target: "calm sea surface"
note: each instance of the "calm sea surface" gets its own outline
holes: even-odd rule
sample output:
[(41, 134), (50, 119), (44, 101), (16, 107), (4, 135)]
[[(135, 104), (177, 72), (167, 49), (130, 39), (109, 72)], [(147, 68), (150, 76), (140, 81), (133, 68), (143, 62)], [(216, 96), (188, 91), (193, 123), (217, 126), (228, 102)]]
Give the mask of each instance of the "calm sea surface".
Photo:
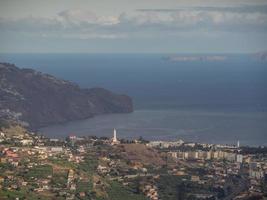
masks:
[(81, 87), (103, 87), (119, 93), (129, 94), (134, 100), (135, 111), (130, 114), (119, 114), (103, 115), (93, 118), (44, 128), (40, 130), (43, 134), (54, 137), (64, 137), (70, 134), (85, 135), (111, 136), (113, 128), (117, 128), (119, 137), (128, 138), (134, 138), (141, 136), (147, 139), (155, 139), (172, 140), (180, 138), (190, 141), (208, 142), (233, 144), (239, 139), (241, 144), (258, 145), (267, 145), (267, 62), (259, 61), (248, 55), (223, 55), (228, 58), (224, 61), (207, 61), (171, 62), (163, 58), (168, 55), (151, 54), (21, 54), (0, 54), (0, 61), (14, 63), (20, 67), (32, 68), (68, 80), (78, 83)]

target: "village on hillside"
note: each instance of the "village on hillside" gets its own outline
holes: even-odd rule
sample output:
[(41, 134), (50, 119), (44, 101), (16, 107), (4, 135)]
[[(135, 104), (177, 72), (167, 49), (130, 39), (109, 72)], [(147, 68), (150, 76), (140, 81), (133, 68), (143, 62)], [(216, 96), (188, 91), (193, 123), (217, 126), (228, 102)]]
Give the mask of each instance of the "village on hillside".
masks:
[(0, 193), (1, 199), (96, 199), (109, 199), (113, 200), (120, 199), (138, 200), (145, 199), (151, 200), (192, 199), (264, 199), (267, 194), (267, 147), (256, 148), (239, 146), (239, 142), (234, 146), (185, 142), (181, 140), (173, 141), (146, 141), (141, 137), (135, 140), (119, 139), (118, 134), (114, 128), (112, 138), (90, 136), (84, 137), (70, 136), (65, 139), (48, 138), (28, 131), (18, 125), (2, 128), (0, 134)]

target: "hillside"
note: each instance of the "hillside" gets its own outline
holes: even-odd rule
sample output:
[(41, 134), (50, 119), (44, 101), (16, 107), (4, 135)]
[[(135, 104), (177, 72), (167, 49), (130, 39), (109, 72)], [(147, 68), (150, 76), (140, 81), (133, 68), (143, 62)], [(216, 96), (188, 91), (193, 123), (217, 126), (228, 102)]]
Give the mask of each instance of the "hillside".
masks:
[[(50, 75), (35, 71), (31, 69), (21, 69), (12, 64), (4, 63), (0, 63), (0, 119), (7, 119), (16, 120), (27, 124), (32, 128), (36, 128), (69, 121), (83, 119), (92, 117), (98, 114), (113, 113), (126, 113), (134, 111), (131, 98), (125, 95), (119, 95), (102, 88), (82, 89), (78, 85), (64, 80), (58, 79)], [(87, 77), (90, 78), (90, 73)]]
[(138, 162), (142, 163), (146, 165), (152, 165), (161, 166), (165, 164), (164, 160), (162, 158), (155, 149), (150, 148), (143, 144), (122, 144), (124, 145), (119, 145), (118, 147), (123, 153), (124, 158), (129, 160), (133, 162)]

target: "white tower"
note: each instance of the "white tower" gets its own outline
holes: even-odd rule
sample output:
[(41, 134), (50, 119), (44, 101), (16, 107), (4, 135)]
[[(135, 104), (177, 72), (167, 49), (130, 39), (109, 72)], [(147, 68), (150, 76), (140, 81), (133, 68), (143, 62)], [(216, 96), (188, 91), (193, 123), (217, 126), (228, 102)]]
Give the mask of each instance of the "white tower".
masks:
[(120, 142), (117, 138), (116, 129), (114, 129), (113, 132), (113, 137), (111, 141), (112, 146), (113, 145), (120, 144)]
[(113, 142), (117, 142), (116, 129), (114, 129), (113, 134)]
[(240, 143), (238, 139), (237, 144), (237, 148), (241, 147), (240, 146)]

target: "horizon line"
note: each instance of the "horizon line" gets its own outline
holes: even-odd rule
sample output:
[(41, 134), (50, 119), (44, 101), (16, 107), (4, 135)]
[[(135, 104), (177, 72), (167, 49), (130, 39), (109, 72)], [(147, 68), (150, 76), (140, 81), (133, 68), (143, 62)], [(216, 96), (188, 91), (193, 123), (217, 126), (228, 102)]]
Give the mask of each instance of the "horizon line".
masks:
[(201, 52), (203, 53), (199, 52), (0, 52), (0, 54), (182, 54), (180, 55), (187, 54), (191, 54), (200, 55), (207, 54), (211, 55), (226, 54), (254, 54), (266, 52), (266, 51), (262, 50), (264, 51), (246, 52)]

